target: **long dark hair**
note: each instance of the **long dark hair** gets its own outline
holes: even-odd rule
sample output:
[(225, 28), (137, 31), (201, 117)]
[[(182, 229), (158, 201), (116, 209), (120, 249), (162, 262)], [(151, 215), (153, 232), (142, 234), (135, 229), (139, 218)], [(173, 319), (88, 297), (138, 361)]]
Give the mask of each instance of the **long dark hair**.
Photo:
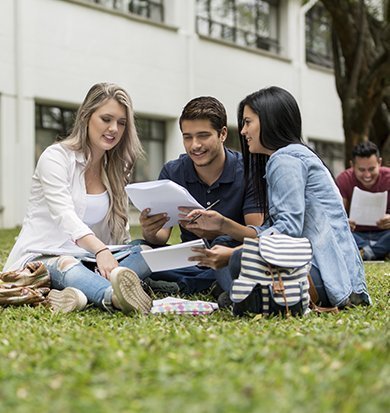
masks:
[(252, 181), (256, 196), (257, 203), (264, 210), (266, 220), (268, 217), (268, 204), (266, 183), (265, 176), (265, 169), (269, 156), (264, 154), (251, 154), (245, 138), (240, 132), (243, 126), (243, 115), (244, 107), (248, 106), (259, 116), (260, 122), (260, 143), (265, 148), (274, 151), (293, 143), (303, 144), (301, 133), (301, 116), (299, 108), (295, 99), (289, 92), (276, 86), (266, 88), (262, 89), (249, 95), (240, 102), (238, 109), (238, 126), (240, 137), (240, 143), (244, 161), (245, 175), (246, 182)]

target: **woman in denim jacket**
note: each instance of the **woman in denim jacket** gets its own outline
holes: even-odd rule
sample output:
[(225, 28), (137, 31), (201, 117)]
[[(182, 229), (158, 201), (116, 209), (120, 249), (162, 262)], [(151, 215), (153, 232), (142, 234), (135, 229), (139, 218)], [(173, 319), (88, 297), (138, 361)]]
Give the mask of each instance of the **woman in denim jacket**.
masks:
[[(135, 128), (132, 103), (126, 91), (115, 84), (99, 83), (90, 89), (78, 111), (73, 131), (66, 139), (47, 148), (40, 157), (33, 178), (27, 212), (22, 229), (6, 263), (4, 270), (8, 271), (23, 267), (29, 261), (38, 259), (44, 262), (50, 272), (52, 289), (48, 296), (53, 309), (67, 311), (84, 308), (88, 301), (104, 309), (117, 308), (127, 314), (135, 310), (146, 313), (151, 307), (151, 299), (143, 290), (139, 278), (151, 273), (140, 253), (140, 247), (134, 247), (132, 254), (122, 260), (120, 265), (106, 245), (111, 244), (123, 244), (130, 240), (128, 228), (128, 200), (124, 187), (128, 183), (136, 159), (143, 151)], [(78, 246), (95, 255), (96, 260), (96, 271), (91, 270), (72, 254)], [(47, 250), (46, 257), (30, 251)], [(54, 250), (64, 251), (57, 257)]]
[[(335, 306), (342, 307), (349, 304), (369, 304), (370, 300), (366, 287), (363, 263), (349, 227), (348, 221), (339, 191), (328, 169), (317, 155), (305, 145), (301, 137), (301, 116), (297, 103), (291, 94), (285, 90), (277, 87), (269, 87), (249, 95), (240, 103), (238, 111), (238, 122), (241, 129), (241, 143), (247, 178), (251, 170), (259, 202), (264, 202), (264, 210), (269, 212), (265, 226), (247, 228), (245, 236), (252, 237), (280, 233), (295, 237), (306, 237), (311, 241), (313, 249), (313, 264), (310, 273), (316, 287), (322, 306), (328, 307)], [(235, 223), (221, 216), (217, 212), (197, 210), (188, 215), (203, 214), (192, 226), (206, 226), (210, 229), (218, 229), (230, 235), (244, 231)], [(193, 259), (200, 260), (200, 264), (220, 268), (239, 259), (239, 252), (235, 253), (225, 247), (215, 247), (207, 251), (199, 251), (199, 256)], [(225, 270), (219, 282), (225, 290), (229, 290), (232, 282), (232, 274)]]

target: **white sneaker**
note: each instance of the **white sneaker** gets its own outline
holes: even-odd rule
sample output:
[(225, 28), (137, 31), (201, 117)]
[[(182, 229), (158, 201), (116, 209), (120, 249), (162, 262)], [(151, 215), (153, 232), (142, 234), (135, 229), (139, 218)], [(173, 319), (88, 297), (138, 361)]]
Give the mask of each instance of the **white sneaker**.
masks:
[(135, 272), (125, 267), (118, 267), (111, 271), (110, 278), (113, 290), (113, 299), (116, 300), (122, 312), (128, 314), (134, 311), (139, 311), (145, 314), (149, 313), (152, 306), (152, 300), (143, 289), (139, 278)]
[(62, 290), (57, 290), (53, 289), (49, 292), (48, 296), (48, 300), (51, 307), (54, 311), (58, 311), (66, 313), (74, 311), (78, 311), (82, 310), (86, 307), (87, 303), (87, 298), (83, 292), (75, 288), (69, 287)]

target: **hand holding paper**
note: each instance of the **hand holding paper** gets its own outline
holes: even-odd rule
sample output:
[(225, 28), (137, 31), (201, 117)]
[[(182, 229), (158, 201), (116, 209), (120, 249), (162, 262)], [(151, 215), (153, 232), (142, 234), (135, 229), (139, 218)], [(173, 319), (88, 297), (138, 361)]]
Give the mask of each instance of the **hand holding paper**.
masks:
[(179, 220), (179, 212), (178, 208), (180, 206), (200, 209), (204, 209), (204, 207), (198, 203), (186, 189), (172, 181), (168, 180), (159, 180), (155, 181), (151, 181), (126, 185), (125, 189), (129, 198), (135, 207), (140, 211), (149, 208), (150, 210), (150, 215), (153, 215), (161, 213), (167, 213), (170, 219), (164, 226), (165, 228), (173, 226), (177, 224)]
[(385, 217), (387, 202), (387, 191), (378, 193), (373, 193), (361, 190), (358, 187), (354, 187), (350, 209), (350, 220), (354, 221), (358, 225), (376, 226), (378, 221)]
[(197, 265), (197, 262), (189, 261), (189, 258), (197, 255), (197, 253), (191, 250), (193, 247), (206, 248), (206, 245), (202, 239), (200, 239), (169, 246), (149, 250), (141, 251), (142, 256), (150, 268), (153, 272), (162, 271), (193, 266)]

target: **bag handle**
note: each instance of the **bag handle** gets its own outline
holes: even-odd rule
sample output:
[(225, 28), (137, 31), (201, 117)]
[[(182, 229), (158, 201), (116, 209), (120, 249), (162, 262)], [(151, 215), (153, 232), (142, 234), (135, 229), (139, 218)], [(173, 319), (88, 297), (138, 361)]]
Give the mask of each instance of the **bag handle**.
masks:
[(268, 268), (271, 274), (272, 282), (272, 288), (274, 292), (282, 294), (286, 309), (286, 317), (287, 319), (290, 315), (290, 311), (288, 306), (287, 299), (285, 291), (285, 287), (279, 270), (278, 268), (276, 269), (278, 276), (278, 280), (276, 283), (273, 272), (272, 267), (269, 263)]
[(311, 276), (312, 275), (308, 274), (309, 290), (309, 294), (310, 298), (309, 307), (310, 309), (318, 314), (325, 313), (330, 313), (335, 314), (339, 313), (339, 311), (338, 307), (325, 307), (319, 306), (316, 304), (319, 300), (319, 296)]

